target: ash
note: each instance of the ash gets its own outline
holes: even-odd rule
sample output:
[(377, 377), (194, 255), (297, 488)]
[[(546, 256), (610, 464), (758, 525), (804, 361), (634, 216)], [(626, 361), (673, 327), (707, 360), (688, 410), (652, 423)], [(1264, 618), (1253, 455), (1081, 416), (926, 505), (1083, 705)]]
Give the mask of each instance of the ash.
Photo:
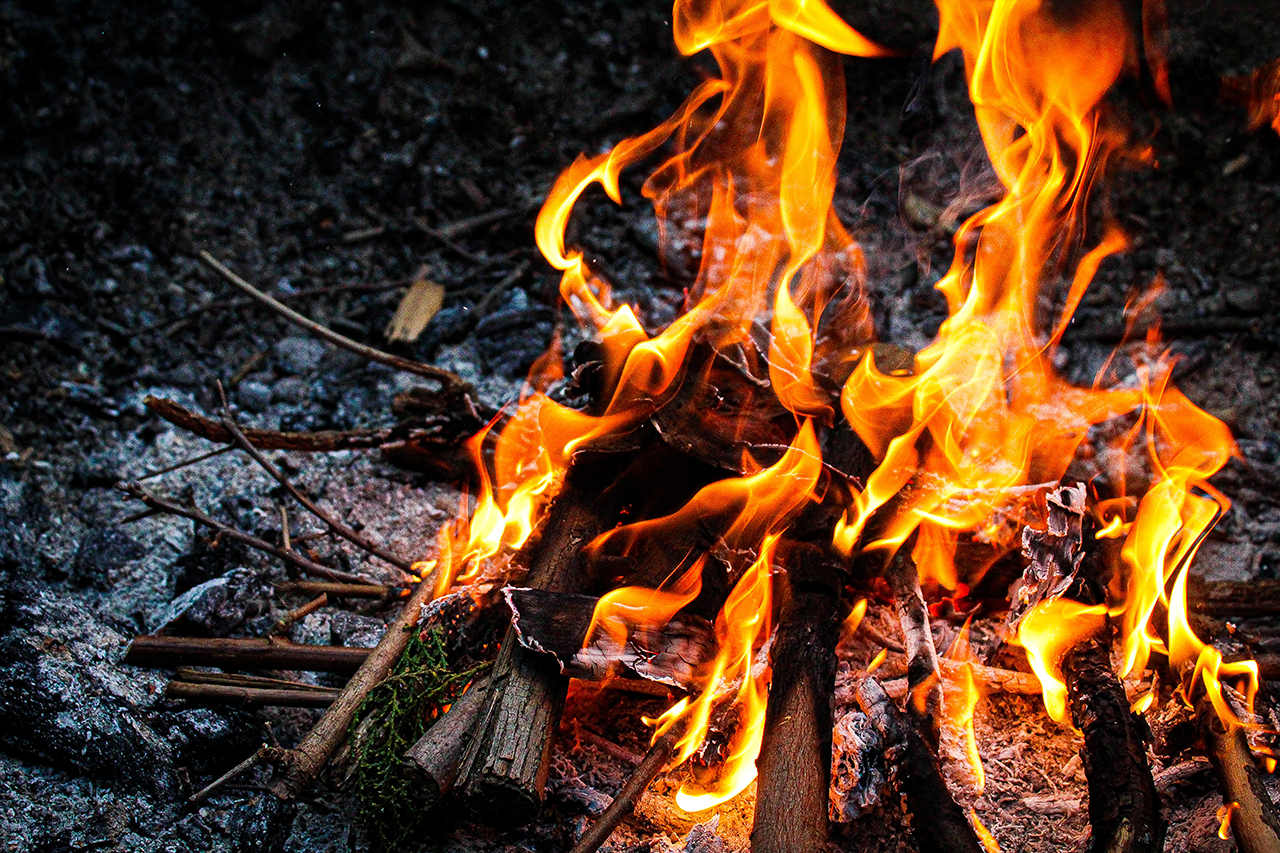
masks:
[[(260, 555), (196, 536), (189, 521), (162, 517), (121, 524), (136, 509), (111, 487), (210, 449), (147, 415), (140, 401), (150, 392), (211, 412), (220, 378), (246, 425), (286, 429), (340, 429), (392, 423), (391, 399), (413, 381), (318, 345), (238, 301), (194, 259), (205, 248), (275, 294), (409, 279), (421, 264), (446, 288), (445, 306), (406, 354), (460, 372), (492, 408), (510, 401), (557, 324), (573, 327), (547, 300), (557, 278), (536, 260), (530, 224), (539, 199), (571, 157), (656, 125), (679, 103), (702, 67), (671, 48), (667, 4), (566, 1), (306, 4), (295, 0), (94, 4), (56, 0), (43, 4), (0, 3), (0, 559), (0, 840), (5, 851), (368, 850), (348, 797), (325, 785), (294, 810), (278, 808), (252, 775), (194, 808), (184, 799), (274, 736), (294, 743), (318, 712), (187, 707), (162, 700), (163, 674), (119, 664), (131, 637), (168, 626), (204, 636), (264, 635), (287, 610), (270, 586), (286, 574)], [(1131, 175), (1114, 192), (1134, 246), (1102, 269), (1067, 338), (1065, 371), (1087, 384), (1113, 347), (1127, 293), (1163, 272), (1168, 287), (1155, 306), (1180, 357), (1179, 387), (1234, 429), (1242, 453), (1216, 481), (1236, 505), (1203, 546), (1199, 570), (1210, 579), (1273, 578), (1280, 569), (1280, 408), (1275, 391), (1280, 272), (1280, 139), (1245, 132), (1243, 116), (1217, 98), (1218, 77), (1260, 66), (1280, 42), (1280, 23), (1261, 5), (1236, 3), (1199, 19), (1173, 8), (1171, 69), (1176, 108), (1153, 133), (1161, 168)], [(919, 52), (898, 60), (848, 62), (850, 112), (836, 206), (867, 252), (880, 337), (920, 347), (946, 315), (933, 287), (952, 254), (943, 210), (958, 197), (980, 205), (988, 178), (956, 62), (925, 63), (932, 36), (929, 4), (876, 2), (836, 7), (869, 36)], [(1085, 790), (1074, 738), (1045, 719), (1038, 701), (999, 696), (980, 706), (977, 737), (987, 765), (987, 792), (971, 803), (1006, 850), (1056, 850), (1086, 832)], [(660, 701), (605, 693), (571, 697), (542, 822), (502, 834), (463, 819), (423, 842), (445, 850), (561, 850), (622, 784), (628, 763), (575, 735), (574, 725), (642, 754), (647, 732), (636, 720)], [(282, 456), (295, 481), (393, 551), (429, 559), (436, 529), (459, 513), (461, 494), (366, 454)], [(668, 322), (680, 306), (686, 273), (657, 263), (657, 233), (629, 175), (626, 207), (594, 205), (579, 236), (651, 327)], [(659, 852), (746, 850), (752, 789), (711, 820), (674, 809), (679, 774), (654, 784), (606, 850)], [(265, 539), (280, 535), (275, 483), (231, 453), (166, 475), (152, 484)], [(1213, 781), (1199, 772), (1162, 790), (1172, 850), (1219, 851)], [(297, 299), (301, 311), (345, 334), (378, 344), (399, 292), (345, 290)], [(390, 613), (367, 604), (347, 613), (326, 607), (292, 628), (298, 642), (368, 645)], [(850, 849), (906, 850), (889, 802), (882, 821), (851, 823), (839, 841)], [(333, 565), (376, 572), (350, 547), (321, 540), (316, 550)], [(442, 239), (446, 226), (501, 208), (509, 214)], [(295, 535), (319, 526), (294, 512)]]

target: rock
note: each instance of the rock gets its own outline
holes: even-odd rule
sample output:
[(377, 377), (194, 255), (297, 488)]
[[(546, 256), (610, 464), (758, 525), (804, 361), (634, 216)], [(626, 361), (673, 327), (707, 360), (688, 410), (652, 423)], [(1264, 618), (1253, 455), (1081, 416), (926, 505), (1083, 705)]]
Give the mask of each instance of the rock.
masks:
[(303, 375), (315, 371), (319, 366), (326, 352), (325, 344), (311, 338), (294, 336), (284, 338), (277, 342), (274, 348), (276, 361), (281, 370), (296, 375)]
[(308, 400), (310, 393), (310, 387), (308, 383), (298, 377), (286, 377), (275, 384), (271, 392), (271, 398), (273, 402), (297, 405), (304, 403)]
[(91, 585), (100, 591), (108, 589), (111, 574), (128, 563), (146, 556), (146, 550), (128, 535), (114, 529), (106, 528), (93, 531), (82, 540), (67, 576), (72, 584), (79, 587)]
[(486, 369), (491, 372), (505, 377), (516, 378), (524, 375), (532, 364), (547, 348), (553, 327), (554, 313), (545, 306), (522, 307), (518, 304), (510, 304), (501, 310), (487, 316), (477, 324), (475, 332), (477, 349)]
[(685, 842), (684, 853), (726, 853), (727, 847), (725, 842), (717, 833), (720, 815), (715, 814), (707, 822), (695, 825), (689, 832)]
[(330, 645), (332, 637), (332, 632), (330, 624), (331, 615), (326, 613), (311, 613), (293, 626), (290, 632), (290, 638), (293, 642), (310, 645)]
[(381, 620), (352, 613), (348, 611), (339, 610), (331, 615), (329, 621), (332, 643), (339, 645), (366, 648), (375, 648), (385, 634), (386, 626)]
[(210, 636), (226, 636), (245, 622), (268, 613), (270, 609), (271, 589), (252, 571), (238, 567), (221, 576), (193, 587), (175, 599), (149, 620), (151, 633), (177, 633)]
[(1268, 289), (1257, 283), (1248, 283), (1237, 281), (1228, 281), (1224, 289), (1225, 301), (1233, 308), (1243, 313), (1252, 314), (1264, 311), (1267, 307), (1269, 299)]
[(266, 410), (271, 400), (272, 393), (270, 388), (264, 384), (256, 381), (245, 381), (238, 386), (236, 393), (238, 401), (243, 408), (252, 413), (260, 413)]

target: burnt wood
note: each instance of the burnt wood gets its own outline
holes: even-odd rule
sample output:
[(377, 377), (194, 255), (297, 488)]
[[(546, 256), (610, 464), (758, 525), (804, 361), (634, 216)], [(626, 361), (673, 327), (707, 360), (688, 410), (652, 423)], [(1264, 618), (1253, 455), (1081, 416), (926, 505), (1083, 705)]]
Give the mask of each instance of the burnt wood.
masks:
[(1280, 615), (1280, 580), (1224, 581), (1205, 581), (1193, 575), (1188, 578), (1187, 598), (1190, 610), (1195, 613), (1218, 618), (1244, 618)]
[(1092, 836), (1088, 849), (1094, 853), (1145, 853), (1163, 850), (1166, 827), (1160, 812), (1160, 803), (1147, 758), (1142, 722), (1132, 711), (1124, 690), (1111, 667), (1109, 645), (1102, 637), (1093, 637), (1068, 651), (1061, 662), (1073, 721), (1084, 737), (1084, 747), (1081, 754), (1089, 790), (1089, 814)]
[(934, 753), (916, 724), (895, 706), (878, 680), (869, 676), (858, 685), (856, 696), (859, 706), (876, 727), (889, 751), (897, 751), (901, 756), (897, 779), (911, 817), (911, 834), (917, 850), (933, 853), (983, 853), (983, 848), (964, 812), (955, 801), (945, 783)]

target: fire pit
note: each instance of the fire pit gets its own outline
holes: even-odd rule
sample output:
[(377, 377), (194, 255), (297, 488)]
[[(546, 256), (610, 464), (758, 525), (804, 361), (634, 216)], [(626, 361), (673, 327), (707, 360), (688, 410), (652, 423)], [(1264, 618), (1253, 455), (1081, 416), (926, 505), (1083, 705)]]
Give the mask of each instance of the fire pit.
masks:
[[(241, 278), (225, 252), (199, 251), (204, 267), (247, 299), (323, 342), (414, 379), (394, 400), (395, 427), (250, 428), (241, 370), (202, 405), (146, 395), (147, 412), (220, 447), (120, 483), (142, 518), (193, 521), (210, 551), (257, 550), (289, 569), (275, 590), (301, 603), (269, 617), (223, 616), (256, 580), (230, 573), (191, 587), (131, 642), (124, 664), (178, 669), (163, 691), (168, 702), (325, 709), (287, 723), (300, 737), (266, 742), (182, 793), (192, 808), (249, 789), (265, 838), (284, 837), (321, 783), (354, 795), (375, 845), (392, 849), (432, 836), (441, 844), (656, 850), (660, 834), (685, 834), (684, 849), (812, 850), (910, 845), (918, 850), (1043, 849), (1164, 850), (1217, 834), (1247, 851), (1280, 850), (1280, 820), (1270, 792), (1275, 591), (1239, 580), (1206, 580), (1201, 557), (1232, 504), (1219, 476), (1240, 453), (1230, 427), (1179, 390), (1180, 359), (1153, 320), (1167, 287), (1160, 276), (1138, 277), (1110, 317), (1091, 286), (1160, 234), (1118, 214), (1136, 177), (1160, 166), (1152, 123), (1171, 105), (1168, 26), (1158, 5), (940, 2), (937, 41), (916, 59), (924, 88), (952, 73), (965, 84), (988, 169), (935, 203), (905, 190), (929, 161), (903, 163), (904, 214), (952, 252), (933, 285), (946, 305), (936, 328), (900, 337), (885, 318), (882, 245), (842, 203), (841, 151), (850, 138), (848, 61), (867, 69), (904, 60), (818, 2), (677, 2), (671, 19), (679, 52), (713, 58), (702, 80), (665, 121), (563, 170), (533, 224), (539, 256), (560, 274), (556, 310), (468, 320), (497, 364), (505, 337), (543, 322), (551, 339), (514, 399), (499, 399), (446, 357), (432, 362), (361, 343)], [(335, 493), (322, 500), (281, 452), (317, 454), (330, 475), (361, 450), (463, 490), (414, 543), (342, 518)], [(203, 464), (224, 450), (240, 450), (282, 502), (275, 528), (265, 532), (145, 480)], [(652, 205), (668, 301), (633, 304), (625, 277), (591, 245), (610, 204), (631, 204), (636, 190)], [(336, 606), (394, 614), (361, 645), (308, 641), (305, 627)], [(393, 321), (394, 339), (441, 326), (443, 293), (423, 268)], [(1268, 66), (1224, 86), (1262, 139), (1274, 114), (1276, 73)], [(425, 234), (466, 258), (456, 238), (491, 221), (420, 225)], [(532, 268), (526, 263), (497, 284), (499, 295)], [(1178, 798), (1182, 786), (1200, 786), (1194, 809)], [(305, 340), (283, 355), (307, 360)], [(300, 534), (299, 511), (320, 527)]]

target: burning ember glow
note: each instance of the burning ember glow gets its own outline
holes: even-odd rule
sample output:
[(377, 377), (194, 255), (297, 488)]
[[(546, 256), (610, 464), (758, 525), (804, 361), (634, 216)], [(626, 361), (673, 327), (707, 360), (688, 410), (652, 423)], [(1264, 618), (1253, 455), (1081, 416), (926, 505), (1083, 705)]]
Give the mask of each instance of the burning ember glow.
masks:
[[(669, 121), (598, 156), (578, 158), (556, 181), (537, 221), (537, 245), (561, 276), (560, 295), (598, 342), (592, 407), (573, 409), (546, 393), (561, 359), (555, 350), (494, 439), (485, 430), (470, 444), (481, 476), (474, 510), (441, 537), (441, 587), (506, 580), (509, 557), (531, 537), (576, 455), (636, 431), (681, 391), (708, 380), (717, 364), (729, 363), (755, 394), (773, 398), (787, 416), (782, 443), (752, 442), (757, 427), (746, 404), (733, 429), (736, 475), (703, 486), (676, 511), (636, 519), (599, 535), (586, 551), (626, 556), (667, 546), (689, 552), (659, 584), (619, 584), (598, 598), (586, 645), (621, 650), (636, 632), (657, 630), (709, 594), (711, 574), (725, 588), (710, 628), (715, 653), (697, 664), (685, 696), (654, 722), (657, 736), (678, 730), (677, 762), (700, 756), (712, 731), (727, 737), (709, 774), (679, 792), (680, 807), (699, 812), (739, 793), (754, 779), (771, 680), (770, 649), (781, 604), (796, 583), (794, 541), (814, 539), (798, 522), (814, 504), (839, 504), (822, 545), (849, 571), (873, 572), (909, 555), (928, 594), (962, 597), (986, 571), (956, 560), (958, 550), (978, 542), (999, 556), (1017, 549), (1020, 529), (1045, 525), (1047, 496), (1062, 483), (1080, 480), (1086, 549), (1106, 563), (1106, 599), (1088, 604), (1053, 593), (1032, 601), (1016, 627), (1053, 719), (1071, 726), (1061, 660), (1072, 647), (1117, 627), (1121, 675), (1138, 674), (1157, 653), (1184, 675), (1187, 698), (1206, 693), (1224, 722), (1245, 725), (1229, 694), (1239, 690), (1247, 710), (1259, 681), (1251, 662), (1229, 662), (1196, 636), (1187, 619), (1186, 576), (1199, 544), (1229, 504), (1208, 482), (1235, 450), (1228, 429), (1170, 385), (1172, 365), (1149, 339), (1127, 381), (1111, 361), (1090, 388), (1073, 385), (1055, 371), (1055, 356), (1094, 275), (1127, 241), (1114, 226), (1085, 227), (1090, 192), (1114, 161), (1144, 158), (1104, 106), (1108, 90), (1143, 58), (1120, 3), (1091, 0), (1058, 15), (1049, 4), (1022, 0), (938, 0), (941, 24), (935, 55), (961, 50), (979, 130), (1004, 195), (958, 228), (953, 265), (938, 284), (950, 311), (932, 343), (904, 366), (875, 344), (861, 251), (831, 208), (845, 117), (844, 78), (835, 54), (872, 57), (887, 53), (848, 26), (819, 0), (676, 0), (673, 18), (676, 44), (685, 55), (709, 50), (721, 73), (699, 85)], [(701, 231), (700, 264), (680, 318), (651, 335), (632, 307), (613, 300), (610, 283), (566, 237), (574, 207), (594, 183), (619, 204), (621, 172), (650, 161), (668, 151), (645, 181), (669, 258), (683, 251), (680, 237), (696, 224)], [(952, 652), (962, 676), (945, 685), (945, 717), (981, 791), (984, 777), (972, 726), (979, 694), (965, 639)], [(831, 467), (823, 454), (842, 434), (863, 444), (874, 462), (853, 478)], [(711, 528), (714, 547), (689, 547), (687, 531)], [(854, 631), (867, 607), (861, 600), (844, 625)], [(995, 843), (972, 815), (984, 843)]]

